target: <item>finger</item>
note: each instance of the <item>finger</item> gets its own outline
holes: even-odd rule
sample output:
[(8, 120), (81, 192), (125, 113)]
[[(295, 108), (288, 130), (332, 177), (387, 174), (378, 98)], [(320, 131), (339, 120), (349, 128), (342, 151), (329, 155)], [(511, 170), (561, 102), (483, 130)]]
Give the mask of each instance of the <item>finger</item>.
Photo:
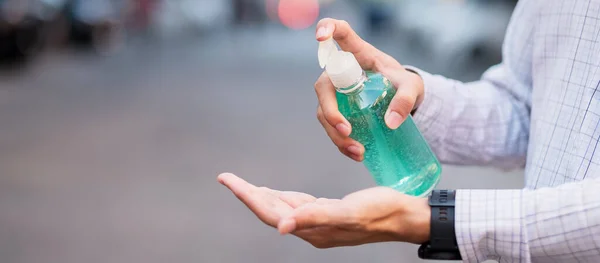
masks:
[(242, 179), (233, 174), (229, 173), (221, 173), (217, 178), (218, 182), (225, 186), (239, 199), (243, 202), (246, 203), (250, 196), (248, 195), (257, 187)]
[(263, 187), (257, 187), (234, 175), (229, 173), (225, 173), (218, 176), (218, 181), (220, 182), (232, 191), (235, 196), (246, 206), (264, 223), (270, 226), (275, 227), (280, 220), (281, 216), (291, 212), (292, 208), (288, 205), (281, 206), (283, 203), (279, 199), (281, 192)]
[[(257, 199), (261, 195), (253, 195), (253, 193), (258, 193), (257, 187), (249, 183), (233, 174), (229, 173), (223, 173), (218, 176), (218, 181), (225, 186), (243, 203), (252, 211), (256, 214), (260, 212), (259, 206), (261, 206), (257, 203)], [(264, 193), (268, 193), (265, 189)]]
[(315, 84), (315, 89), (319, 102), (319, 106), (322, 112), (318, 112), (318, 116), (321, 117), (329, 123), (329, 125), (335, 128), (341, 135), (345, 136), (349, 136), (351, 132), (351, 125), (339, 111), (337, 101), (335, 89), (329, 78), (324, 71)]
[(296, 209), (288, 216), (282, 219), (277, 226), (280, 233), (285, 234), (295, 231), (309, 228), (318, 227), (349, 224), (350, 220), (349, 216), (351, 213), (340, 204), (341, 200), (336, 200), (330, 203), (321, 204), (315, 203), (310, 203), (302, 206)]
[(340, 201), (339, 199), (320, 198), (317, 198), (314, 202), (317, 204), (327, 205), (328, 204), (334, 204)]
[[(352, 147), (344, 148), (338, 147), (338, 150), (344, 155), (348, 157), (357, 162), (362, 162), (364, 159), (364, 151), (365, 151), (361, 144), (358, 144), (361, 148), (357, 150), (355, 150), (355, 147), (351, 146)], [(354, 153), (355, 152), (363, 152), (359, 154)]]
[(388, 78), (397, 89), (396, 93), (389, 105), (384, 117), (386, 125), (391, 129), (397, 129), (408, 116), (413, 109), (419, 95), (419, 91), (417, 87), (418, 83), (416, 83), (414, 74), (410, 73), (405, 70), (399, 70), (392, 73), (386, 74), (382, 72), (384, 75), (389, 76)]
[(358, 142), (349, 137), (340, 135), (338, 130), (334, 129), (324, 118), (320, 107), (317, 109), (318, 113), (318, 117), (319, 121), (324, 128), (328, 136), (343, 154), (351, 158), (356, 161), (362, 161), (365, 150), (364, 146)]
[(317, 23), (316, 39), (320, 42), (332, 37), (338, 44), (342, 50), (356, 54), (354, 55), (367, 51), (375, 50), (375, 48), (361, 38), (359, 36), (346, 21), (329, 18), (324, 18)]
[(296, 208), (308, 203), (314, 202), (317, 200), (315, 197), (305, 193), (296, 192), (288, 191), (283, 191), (279, 197), (281, 200), (289, 205), (293, 208)]
[(349, 147), (349, 146), (354, 144), (354, 140), (347, 136), (340, 134), (338, 130), (329, 124), (325, 118), (321, 107), (317, 108), (318, 114), (317, 118), (334, 144), (339, 147), (345, 147), (343, 148)]
[(325, 18), (320, 21), (317, 26), (317, 32), (316, 37), (318, 41), (322, 41), (332, 37), (336, 40), (342, 50), (353, 53), (359, 63), (363, 69), (370, 70), (374, 69), (376, 65), (375, 61), (382, 57), (383, 53), (362, 39), (357, 34), (346, 21), (333, 19), (329, 18)]
[(387, 111), (386, 110), (385, 119), (386, 125), (391, 129), (397, 129), (409, 115), (413, 107), (417, 97), (417, 95), (409, 90), (399, 90), (391, 101)]

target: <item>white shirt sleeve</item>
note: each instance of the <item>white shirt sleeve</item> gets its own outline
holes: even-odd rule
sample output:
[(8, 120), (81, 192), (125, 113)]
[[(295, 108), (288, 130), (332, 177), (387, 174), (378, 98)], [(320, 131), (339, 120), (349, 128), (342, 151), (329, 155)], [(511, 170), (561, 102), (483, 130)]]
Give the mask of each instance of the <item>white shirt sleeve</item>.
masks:
[(525, 167), (530, 119), (530, 103), (528, 95), (530, 91), (530, 87), (519, 83), (504, 64), (499, 64), (486, 71), (480, 81), (464, 83), (437, 75), (433, 75), (413, 67), (406, 67), (417, 72), (424, 81), (425, 88), (424, 99), (414, 115), (414, 120), (435, 153), (442, 163), (466, 165), (485, 165), (508, 169)]
[(600, 179), (592, 179), (584, 181), (565, 184), (555, 188), (543, 188), (535, 190), (458, 190), (456, 200), (456, 235), (462, 257), (465, 262), (480, 262), (491, 259), (501, 262), (600, 262), (600, 190)]

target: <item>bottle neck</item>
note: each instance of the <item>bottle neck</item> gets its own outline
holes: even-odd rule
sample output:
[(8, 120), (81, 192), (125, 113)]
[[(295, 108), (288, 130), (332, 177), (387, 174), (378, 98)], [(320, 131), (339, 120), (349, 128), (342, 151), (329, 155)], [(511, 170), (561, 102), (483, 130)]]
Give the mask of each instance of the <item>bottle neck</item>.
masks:
[(341, 88), (336, 87), (336, 91), (343, 94), (347, 94), (347, 95), (360, 92), (364, 87), (364, 83), (367, 79), (366, 72), (363, 71), (361, 75), (352, 85), (347, 87)]

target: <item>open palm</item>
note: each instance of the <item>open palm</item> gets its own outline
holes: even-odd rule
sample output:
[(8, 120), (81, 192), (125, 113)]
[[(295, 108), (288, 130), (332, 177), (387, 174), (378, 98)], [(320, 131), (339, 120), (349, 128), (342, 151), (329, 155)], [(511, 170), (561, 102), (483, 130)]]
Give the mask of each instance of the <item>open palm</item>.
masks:
[[(420, 213), (419, 207), (427, 207), (426, 200), (405, 195), (388, 188), (378, 187), (362, 190), (351, 194), (341, 199), (316, 198), (308, 194), (289, 191), (278, 191), (263, 187), (257, 187), (232, 174), (223, 174), (218, 177), (218, 181), (230, 189), (238, 199), (242, 201), (261, 221), (270, 226), (277, 228), (281, 234), (290, 233), (302, 239), (319, 248), (325, 248), (343, 246), (352, 246), (368, 243), (388, 241), (406, 241), (416, 243), (427, 240), (428, 236), (428, 226), (421, 224), (417, 228), (415, 222), (421, 222), (429, 217), (427, 209), (425, 213)], [(425, 231), (417, 231), (426, 227)]]
[(304, 204), (314, 202), (318, 199), (308, 194), (298, 192), (273, 190), (265, 187), (257, 187), (232, 174), (224, 174), (218, 177), (218, 181), (232, 191), (234, 195), (248, 207), (261, 221), (270, 226), (276, 227), (280, 220), (291, 213), (294, 209)]

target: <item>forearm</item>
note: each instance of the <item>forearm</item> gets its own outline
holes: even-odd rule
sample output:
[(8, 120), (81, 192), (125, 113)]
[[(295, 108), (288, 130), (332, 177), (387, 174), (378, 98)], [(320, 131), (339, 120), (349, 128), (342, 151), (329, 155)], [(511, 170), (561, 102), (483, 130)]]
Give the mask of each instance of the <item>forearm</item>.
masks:
[(490, 165), (505, 168), (519, 168), (524, 166), (528, 140), (529, 124), (528, 88), (511, 79), (511, 77), (501, 65), (489, 70), (479, 82), (464, 83), (424, 72), (414, 68), (421, 76), (425, 85), (424, 99), (413, 116), (420, 129), (441, 162), (452, 164), (477, 165)]
[(566, 184), (556, 188), (547, 188), (535, 190), (457, 190), (456, 209), (456, 227), (457, 239), (463, 259), (468, 262), (479, 262), (489, 259), (495, 259), (501, 262), (543, 262), (547, 261), (568, 262), (600, 262), (600, 241), (597, 237), (600, 232), (600, 194), (597, 190), (600, 186), (600, 180), (595, 179)]

